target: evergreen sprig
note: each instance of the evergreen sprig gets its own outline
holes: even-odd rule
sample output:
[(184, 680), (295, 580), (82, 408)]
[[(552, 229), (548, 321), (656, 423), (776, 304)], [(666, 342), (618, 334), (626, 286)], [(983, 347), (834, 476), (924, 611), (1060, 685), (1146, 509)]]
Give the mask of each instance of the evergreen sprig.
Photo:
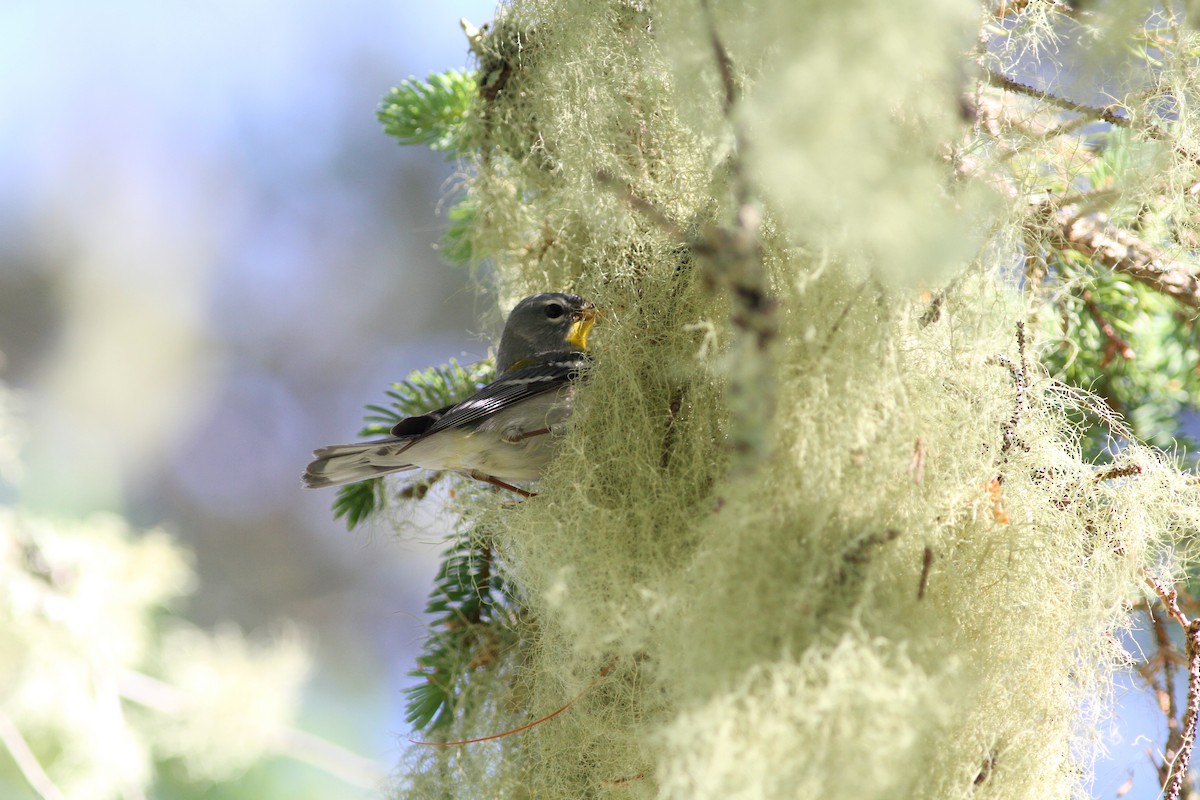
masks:
[(439, 247), (440, 256), (448, 263), (454, 266), (468, 266), (479, 261), (475, 254), (472, 239), (477, 216), (477, 209), (474, 202), (469, 197), (464, 197), (450, 207), (447, 213), (448, 224), (442, 235)]
[[(476, 391), (494, 375), (494, 364), (487, 360), (464, 366), (452, 358), (447, 364), (413, 372), (406, 380), (394, 383), (386, 393), (390, 400), (388, 405), (369, 405), (364, 419), (367, 423), (358, 434), (364, 437), (386, 436), (397, 422), (460, 401)], [(336, 518), (344, 518), (350, 530), (385, 507), (388, 499), (382, 476), (341, 486), (332, 507)], [(401, 488), (395, 495), (402, 499), (421, 499), (436, 479), (422, 478)]]
[(517, 640), (513, 625), (516, 605), (506, 593), (501, 578), (496, 574), (492, 549), (485, 538), (472, 531), (461, 534), (442, 555), (442, 562), (426, 607), (426, 613), (433, 616), (422, 654), (416, 658), (417, 667), (408, 674), (422, 681), (407, 689), (406, 720), (418, 730), (431, 731), (446, 727), (453, 719), (462, 695), (461, 689), (472, 672), (497, 664), (499, 655)]
[(345, 518), (347, 530), (352, 530), (363, 521), (383, 508), (386, 502), (383, 491), (383, 478), (377, 477), (341, 486), (333, 504), (334, 518)]
[[(381, 103), (377, 116), (387, 133), (405, 145), (425, 145), (452, 158), (474, 149), (465, 124), (478, 90), (476, 74), (460, 70), (430, 74), (424, 82), (411, 77), (391, 90)], [(465, 266), (476, 262), (472, 245), (472, 232), (476, 217), (474, 204), (467, 198), (461, 198), (450, 208), (448, 215), (449, 223), (441, 239), (440, 251), (444, 260), (453, 265)]]
[(359, 436), (375, 436), (386, 435), (396, 423), (408, 417), (419, 415), (460, 401), (476, 391), (491, 379), (494, 373), (494, 364), (487, 360), (464, 366), (452, 358), (447, 364), (413, 372), (405, 380), (392, 384), (385, 394), (390, 398), (390, 406), (368, 405), (364, 421), (368, 423), (360, 432)]
[(474, 74), (463, 70), (449, 70), (442, 73), (432, 73), (424, 81), (411, 77), (392, 89), (382, 101), (377, 116), (387, 133), (405, 145), (425, 145), (436, 151), (445, 152), (452, 157), (470, 148), (464, 133), (464, 123), (477, 90)]

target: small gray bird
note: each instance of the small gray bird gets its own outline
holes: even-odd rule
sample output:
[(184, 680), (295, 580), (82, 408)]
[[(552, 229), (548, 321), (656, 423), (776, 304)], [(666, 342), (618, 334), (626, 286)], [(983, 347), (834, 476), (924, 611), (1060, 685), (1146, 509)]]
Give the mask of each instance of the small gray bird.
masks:
[(599, 316), (593, 304), (574, 294), (543, 293), (526, 297), (515, 306), (506, 321), (496, 356), (497, 378), (464, 401), (399, 421), (392, 429), (390, 438), (319, 448), (302, 477), (307, 488), (318, 488), (354, 482), (385, 474), (418, 468), (455, 471), (529, 497), (530, 493), (511, 484), (537, 479), (553, 455), (555, 436), (570, 415), (573, 385), (591, 358), (586, 351), (588, 334)]

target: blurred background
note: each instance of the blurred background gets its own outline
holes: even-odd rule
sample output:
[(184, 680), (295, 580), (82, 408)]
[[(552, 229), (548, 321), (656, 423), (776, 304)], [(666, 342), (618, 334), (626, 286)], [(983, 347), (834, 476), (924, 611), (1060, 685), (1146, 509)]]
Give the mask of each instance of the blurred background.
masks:
[[(460, 16), (478, 24), (492, 17), (492, 0), (410, 1), (220, 0), (204, 3), (41, 1), (0, 3), (0, 378), (14, 390), (28, 428), (20, 502), (59, 517), (112, 509), (141, 526), (162, 525), (193, 552), (200, 583), (184, 614), (204, 627), (231, 620), (253, 635), (292, 619), (306, 634), (316, 662), (299, 725), (390, 767), (404, 744), (403, 694), (422, 631), (420, 616), (432, 579), (441, 531), (435, 520), (413, 520), (399, 538), (391, 530), (348, 533), (330, 514), (333, 492), (302, 491), (299, 476), (314, 446), (355, 439), (365, 403), (381, 401), (388, 383), (429, 364), (483, 357), (488, 345), (479, 320), (491, 304), (468, 288), (468, 274), (438, 263), (439, 201), (453, 190), (452, 165), (424, 149), (398, 147), (374, 119), (377, 102), (400, 80), (469, 63)], [(251, 775), (233, 797), (278, 780), (295, 780), (331, 799), (365, 794), (300, 766), (292, 779)]]
[[(8, 0), (0, 8), (0, 378), (15, 390), (28, 429), (20, 503), (60, 517), (115, 510), (141, 526), (164, 526), (193, 551), (200, 583), (184, 614), (205, 628), (231, 620), (253, 635), (294, 621), (307, 635), (315, 665), (298, 724), (388, 767), (407, 745), (403, 709), (442, 531), (435, 517), (408, 519), (398, 537), (392, 529), (350, 533), (329, 512), (334, 493), (302, 491), (299, 476), (314, 446), (354, 439), (366, 403), (380, 401), (387, 383), (454, 356), (469, 361), (487, 354), (492, 304), (469, 287), (467, 273), (439, 264), (434, 247), (443, 223), (436, 210), (454, 186), (453, 165), (421, 148), (401, 148), (383, 134), (374, 114), (378, 102), (399, 80), (468, 64), (460, 16), (478, 24), (493, 16), (492, 0), (213, 1), (202, 5), (125, 0), (110, 2)], [(1153, 702), (1128, 683), (1120, 693), (1111, 758), (1100, 765), (1094, 796), (1115, 797), (1136, 770), (1135, 796), (1155, 796), (1143, 749), (1163, 740)], [(203, 797), (371, 797), (307, 765), (276, 761), (255, 768), (234, 785), (201, 791)], [(177, 785), (154, 796), (197, 796)]]

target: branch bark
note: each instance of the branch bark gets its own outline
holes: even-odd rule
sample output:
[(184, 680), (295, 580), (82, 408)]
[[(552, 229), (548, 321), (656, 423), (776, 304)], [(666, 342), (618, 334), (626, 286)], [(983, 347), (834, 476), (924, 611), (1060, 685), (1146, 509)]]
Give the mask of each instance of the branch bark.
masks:
[(1056, 226), (1050, 238), (1056, 246), (1073, 250), (1114, 271), (1125, 275), (1192, 308), (1200, 309), (1200, 276), (1186, 262), (1175, 259), (1132, 233), (1113, 225), (1105, 214), (1100, 213), (1079, 217), (1066, 208), (1058, 212)]
[[(1184, 632), (1188, 670), (1188, 688), (1187, 703), (1181, 729), (1168, 740), (1168, 750), (1164, 755), (1164, 766), (1166, 773), (1162, 784), (1165, 800), (1179, 800), (1188, 771), (1197, 730), (1197, 721), (1200, 716), (1200, 617), (1189, 620), (1179, 607), (1177, 591), (1172, 587), (1167, 586), (1147, 572), (1144, 577), (1158, 596), (1169, 616), (1181, 626)], [(1178, 748), (1175, 752), (1170, 751), (1173, 744)]]

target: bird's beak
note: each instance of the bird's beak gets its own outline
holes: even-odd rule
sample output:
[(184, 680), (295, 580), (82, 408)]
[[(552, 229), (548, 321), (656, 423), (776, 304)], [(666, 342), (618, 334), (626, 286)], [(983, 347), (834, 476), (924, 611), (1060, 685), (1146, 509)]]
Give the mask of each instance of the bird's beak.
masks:
[(576, 312), (567, 336), (567, 342), (581, 350), (586, 350), (588, 334), (601, 315), (601, 312), (592, 305), (588, 305)]

